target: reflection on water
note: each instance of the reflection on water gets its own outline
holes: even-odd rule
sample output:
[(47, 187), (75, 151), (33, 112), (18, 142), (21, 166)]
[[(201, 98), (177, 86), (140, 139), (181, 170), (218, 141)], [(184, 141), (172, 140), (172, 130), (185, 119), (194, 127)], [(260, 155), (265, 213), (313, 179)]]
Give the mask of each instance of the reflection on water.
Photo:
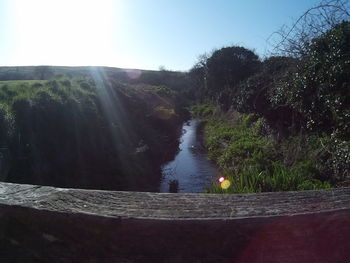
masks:
[(160, 187), (160, 192), (169, 192), (169, 184), (175, 180), (178, 180), (178, 192), (191, 193), (198, 192), (202, 192), (211, 185), (213, 179), (217, 174), (217, 169), (215, 165), (210, 162), (200, 140), (197, 135), (197, 130), (199, 122), (198, 120), (191, 120), (183, 125), (183, 133), (180, 139), (180, 144), (179, 146), (180, 150), (177, 154), (174, 160), (162, 166), (162, 177)]

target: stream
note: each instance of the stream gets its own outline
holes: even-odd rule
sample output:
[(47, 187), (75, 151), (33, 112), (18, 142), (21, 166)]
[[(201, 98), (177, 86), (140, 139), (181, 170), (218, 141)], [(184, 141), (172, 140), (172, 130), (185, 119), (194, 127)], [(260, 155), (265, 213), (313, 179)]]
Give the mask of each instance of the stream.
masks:
[(198, 132), (200, 121), (195, 119), (189, 121), (184, 123), (182, 129), (182, 134), (180, 138), (180, 143), (178, 152), (173, 160), (163, 165), (161, 169), (162, 171), (162, 177), (160, 185), (160, 192), (169, 192), (170, 181), (177, 180), (178, 184), (178, 188), (177, 192), (186, 193), (196, 193), (204, 191), (210, 187), (218, 173), (217, 167), (209, 160), (205, 149), (202, 144), (201, 139)]

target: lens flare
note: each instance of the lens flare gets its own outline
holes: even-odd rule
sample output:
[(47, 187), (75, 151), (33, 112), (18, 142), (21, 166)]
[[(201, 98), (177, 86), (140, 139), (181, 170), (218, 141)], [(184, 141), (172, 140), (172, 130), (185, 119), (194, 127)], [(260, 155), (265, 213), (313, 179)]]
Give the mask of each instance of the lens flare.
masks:
[(226, 179), (222, 182), (221, 183), (221, 188), (225, 190), (229, 188), (231, 184), (232, 183), (228, 180)]

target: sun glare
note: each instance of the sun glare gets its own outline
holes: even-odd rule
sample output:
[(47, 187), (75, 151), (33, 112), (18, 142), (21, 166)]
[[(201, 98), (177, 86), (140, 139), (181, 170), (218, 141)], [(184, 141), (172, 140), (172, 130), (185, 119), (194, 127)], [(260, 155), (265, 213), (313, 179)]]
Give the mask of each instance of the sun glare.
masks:
[(114, 37), (118, 34), (116, 26), (120, 17), (120, 6), (119, 1), (107, 0), (25, 0), (15, 0), (12, 4), (16, 25), (15, 34), (17, 35), (16, 48), (17, 61), (27, 64), (70, 65), (110, 65), (114, 59), (115, 41)]

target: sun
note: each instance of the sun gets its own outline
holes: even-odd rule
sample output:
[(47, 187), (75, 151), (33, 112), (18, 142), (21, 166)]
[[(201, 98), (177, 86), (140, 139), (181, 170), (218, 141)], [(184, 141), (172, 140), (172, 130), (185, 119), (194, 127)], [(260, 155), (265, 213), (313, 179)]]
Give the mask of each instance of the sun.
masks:
[(121, 6), (120, 1), (106, 0), (16, 0), (12, 2), (12, 11), (16, 22), (14, 35), (16, 33), (16, 51), (17, 61), (21, 61), (21, 64), (69, 65), (109, 65), (113, 63), (115, 46), (115, 37), (118, 33), (118, 20), (121, 16)]

